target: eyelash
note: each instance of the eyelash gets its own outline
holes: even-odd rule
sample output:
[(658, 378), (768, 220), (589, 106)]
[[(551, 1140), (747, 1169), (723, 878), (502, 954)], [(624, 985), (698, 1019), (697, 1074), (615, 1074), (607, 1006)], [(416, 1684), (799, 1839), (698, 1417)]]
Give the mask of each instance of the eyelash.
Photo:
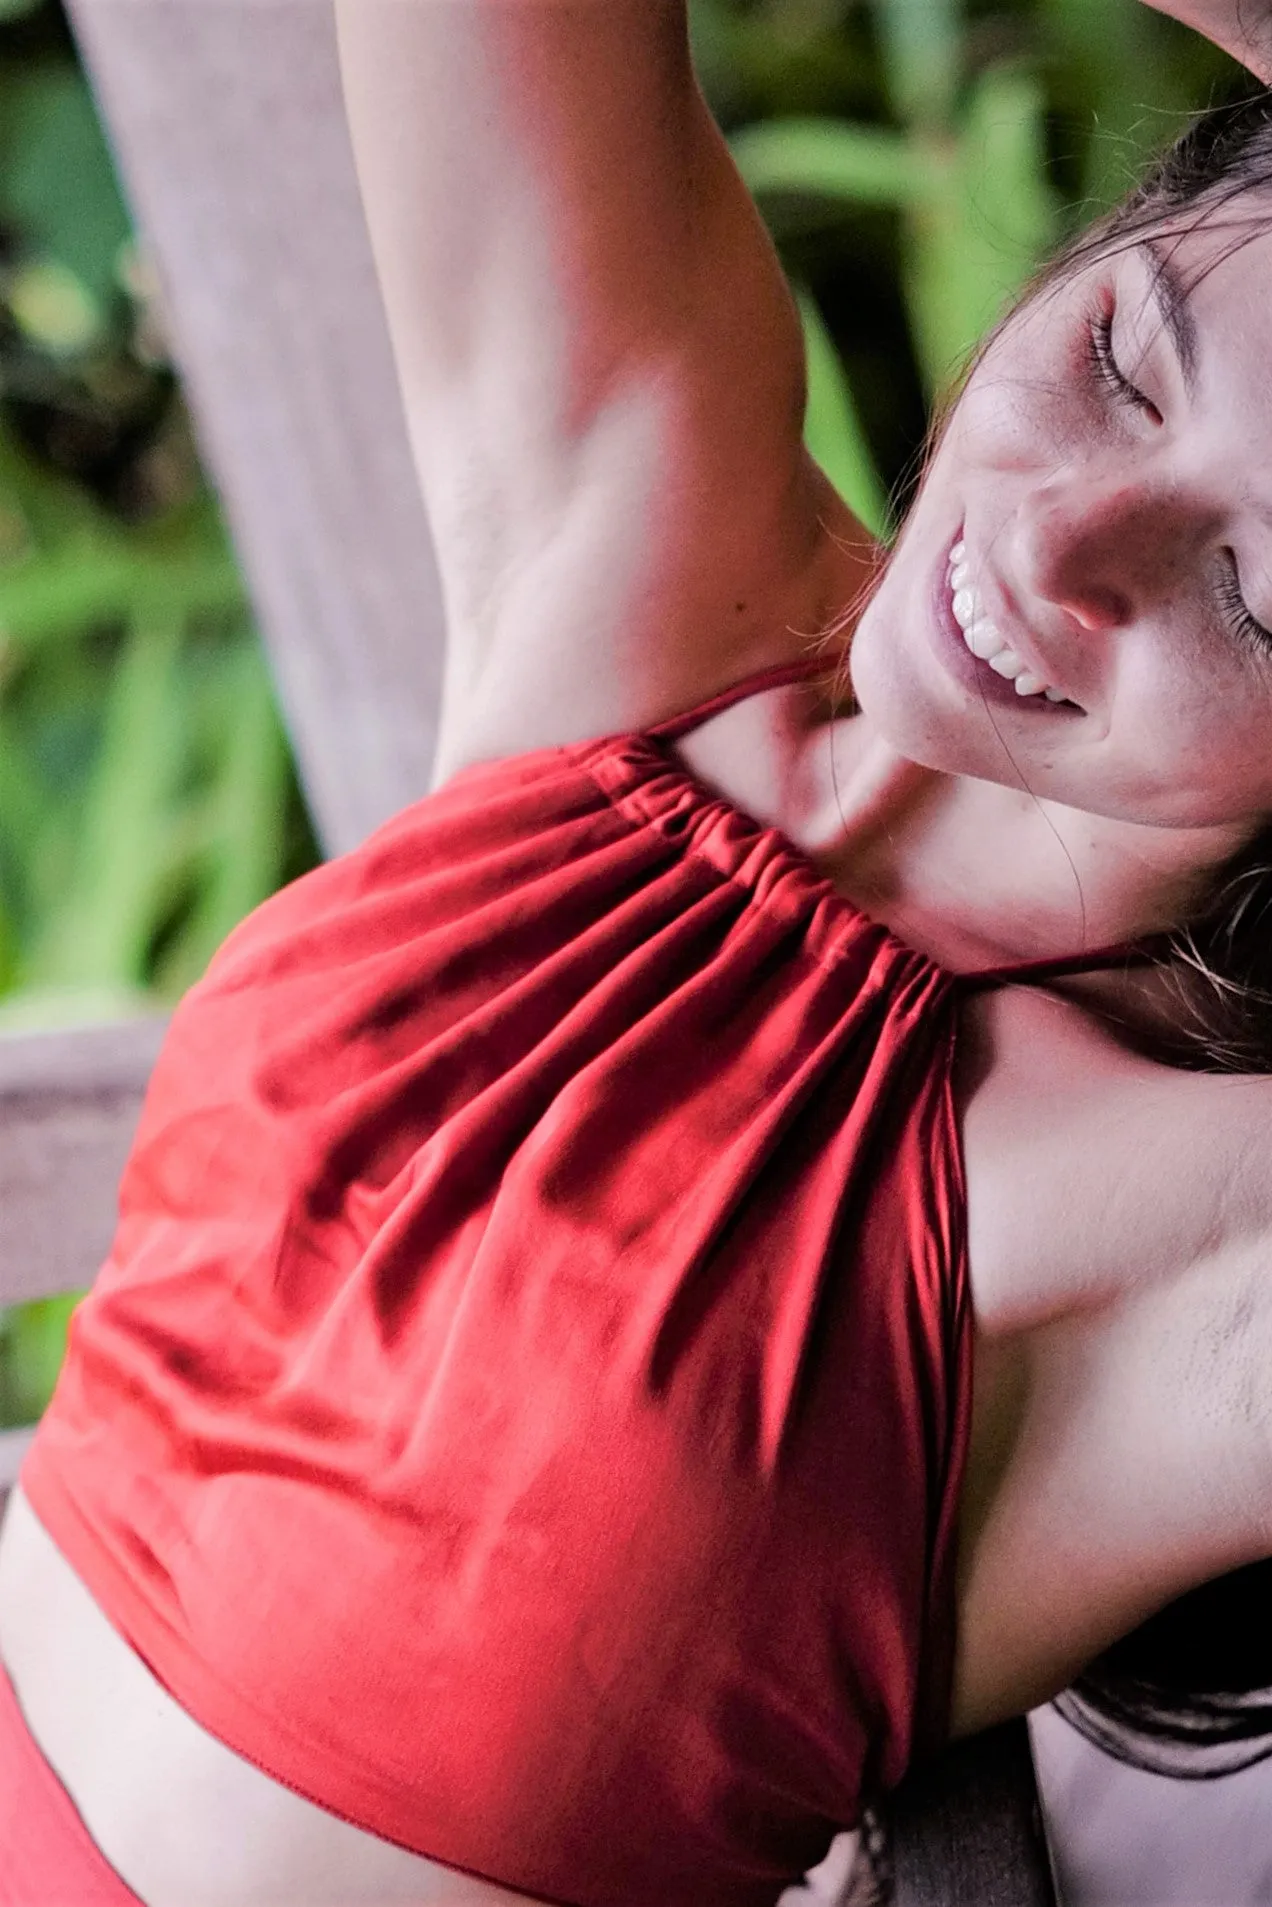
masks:
[[(1125, 377), (1117, 362), (1112, 341), (1114, 317), (1112, 311), (1102, 310), (1089, 317), (1087, 353), (1094, 378), (1098, 385), (1118, 402), (1135, 409), (1159, 415), (1151, 400)], [(1272, 651), (1272, 633), (1253, 617), (1240, 594), (1239, 575), (1235, 560), (1229, 552), (1215, 593), (1229, 627), (1238, 638), (1253, 645), (1265, 654)]]
[(1112, 343), (1114, 316), (1113, 311), (1099, 311), (1088, 320), (1088, 356), (1097, 382), (1120, 402), (1157, 415), (1156, 408), (1144, 394), (1125, 377), (1117, 362)]
[(1228, 566), (1220, 577), (1216, 593), (1230, 627), (1239, 638), (1252, 643), (1265, 654), (1272, 652), (1272, 633), (1251, 615), (1241, 595), (1235, 560), (1228, 555)]

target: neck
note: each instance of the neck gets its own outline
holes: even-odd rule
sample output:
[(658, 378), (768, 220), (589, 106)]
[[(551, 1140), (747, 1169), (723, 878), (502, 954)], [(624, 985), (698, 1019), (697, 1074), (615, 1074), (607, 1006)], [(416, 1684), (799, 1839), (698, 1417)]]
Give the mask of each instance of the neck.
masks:
[(832, 794), (821, 810), (819, 857), (835, 865), (837, 886), (905, 940), (954, 970), (1053, 958), (1121, 943), (1178, 925), (1196, 907), (1213, 872), (1237, 850), (1229, 831), (1156, 828), (1095, 816), (1000, 785), (923, 768), (896, 754), (855, 717), (834, 725)]

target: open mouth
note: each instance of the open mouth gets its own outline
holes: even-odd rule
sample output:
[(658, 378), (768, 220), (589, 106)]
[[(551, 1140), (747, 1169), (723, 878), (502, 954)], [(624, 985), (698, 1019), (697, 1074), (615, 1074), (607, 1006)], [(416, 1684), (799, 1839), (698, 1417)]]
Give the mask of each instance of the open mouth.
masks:
[(946, 657), (961, 680), (1001, 706), (1031, 708), (1044, 712), (1082, 713), (1082, 709), (1059, 688), (1031, 671), (986, 611), (977, 586), (974, 562), (961, 531), (944, 562), (938, 584), (938, 617), (946, 639)]

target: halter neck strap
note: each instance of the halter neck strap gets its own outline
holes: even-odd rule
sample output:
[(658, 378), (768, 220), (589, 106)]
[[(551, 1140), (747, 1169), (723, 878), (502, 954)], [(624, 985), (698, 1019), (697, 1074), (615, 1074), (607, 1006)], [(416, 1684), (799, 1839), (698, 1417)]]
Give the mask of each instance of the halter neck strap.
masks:
[(764, 692), (829, 675), (827, 657), (818, 655), (800, 661), (776, 666), (751, 675), (728, 687), (688, 711), (653, 726), (645, 731), (653, 740), (673, 742), (682, 739), (708, 720), (741, 702)]
[(1006, 965), (985, 970), (953, 975), (955, 983), (962, 992), (974, 992), (1008, 984), (1031, 984), (1100, 970), (1137, 968), (1153, 965), (1160, 957), (1165, 935), (1153, 935), (1083, 953), (1052, 959)]

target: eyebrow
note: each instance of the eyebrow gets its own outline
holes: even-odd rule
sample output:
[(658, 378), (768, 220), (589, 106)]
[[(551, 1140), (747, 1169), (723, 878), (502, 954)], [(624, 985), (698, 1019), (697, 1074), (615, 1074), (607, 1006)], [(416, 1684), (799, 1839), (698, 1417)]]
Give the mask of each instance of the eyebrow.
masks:
[(1195, 394), (1198, 345), (1196, 324), (1188, 302), (1188, 292), (1171, 258), (1151, 239), (1144, 239), (1138, 248), (1148, 259), (1151, 277), (1151, 292), (1163, 327), (1172, 341), (1189, 398)]

